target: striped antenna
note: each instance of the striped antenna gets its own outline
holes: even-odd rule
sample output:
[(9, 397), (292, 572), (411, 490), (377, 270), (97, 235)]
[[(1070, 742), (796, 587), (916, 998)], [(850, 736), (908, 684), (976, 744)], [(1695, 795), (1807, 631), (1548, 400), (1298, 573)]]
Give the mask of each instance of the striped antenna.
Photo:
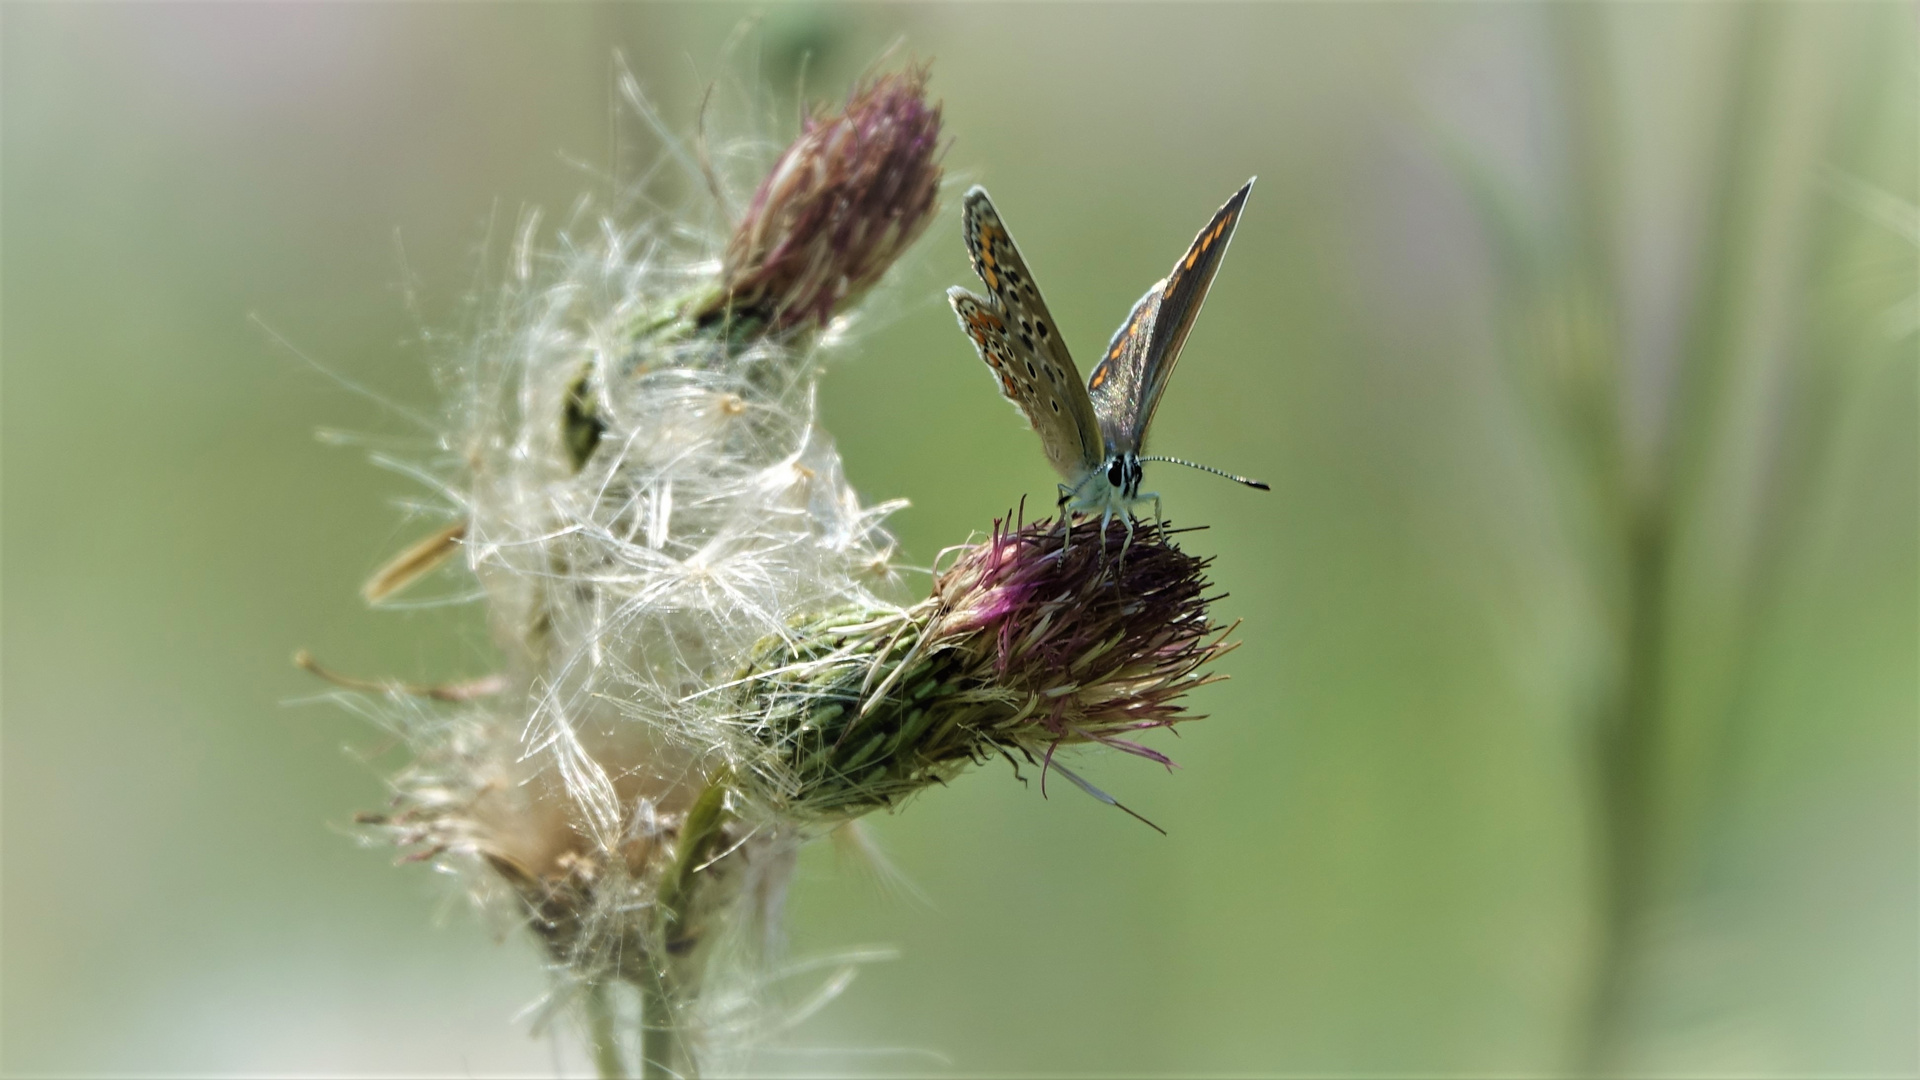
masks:
[(1271, 490), (1269, 485), (1264, 482), (1233, 474), (1216, 468), (1177, 458), (1163, 456), (1139, 457), (1140, 462), (1164, 462), (1182, 465), (1219, 476), (1258, 490), (1266, 491)]

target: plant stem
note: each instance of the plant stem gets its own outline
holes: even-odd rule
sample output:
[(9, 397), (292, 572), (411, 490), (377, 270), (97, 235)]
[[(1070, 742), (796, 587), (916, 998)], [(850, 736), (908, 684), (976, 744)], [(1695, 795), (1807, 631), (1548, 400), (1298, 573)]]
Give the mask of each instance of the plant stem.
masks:
[(680, 1045), (672, 1003), (665, 976), (650, 958), (644, 958), (641, 965), (642, 974), (636, 981), (640, 996), (642, 1037), (641, 1062), (641, 1080), (694, 1080), (698, 1074), (697, 1067)]
[(1780, 14), (1763, 7), (1740, 9), (1730, 16), (1732, 49), (1726, 96), (1727, 117), (1713, 175), (1714, 211), (1703, 232), (1702, 283), (1695, 296), (1663, 437), (1647, 480), (1622, 479), (1624, 592), (1620, 626), (1625, 664), (1599, 757), (1603, 855), (1599, 933), (1589, 1007), (1578, 1068), (1588, 1075), (1612, 1074), (1626, 1066), (1633, 1034), (1636, 969), (1650, 915), (1660, 899), (1662, 865), (1681, 824), (1663, 759), (1680, 718), (1662, 713), (1672, 674), (1666, 670), (1679, 531), (1700, 485), (1715, 418), (1711, 405), (1733, 355), (1731, 337), (1740, 315), (1739, 268), (1748, 264), (1758, 141), (1773, 103), (1764, 91), (1780, 30)]
[(677, 997), (686, 988), (673, 985), (672, 957), (689, 955), (698, 947), (697, 932), (690, 918), (699, 877), (727, 822), (726, 796), (733, 777), (724, 769), (714, 777), (690, 809), (682, 827), (674, 859), (661, 882), (657, 897), (657, 927), (662, 956), (642, 958), (635, 981), (641, 999), (642, 1047), (641, 1074), (644, 1080), (691, 1080), (699, 1074), (696, 1061), (680, 1040)]
[(1661, 663), (1665, 645), (1664, 606), (1668, 555), (1664, 521), (1648, 513), (1636, 514), (1627, 538), (1625, 660), (1614, 713), (1602, 738), (1598, 757), (1602, 811), (1604, 875), (1600, 888), (1601, 935), (1581, 1056), (1581, 1068), (1600, 1075), (1614, 1070), (1626, 1031), (1632, 987), (1631, 974), (1649, 898), (1648, 880), (1652, 871), (1657, 721), (1661, 692)]
[(626, 1078), (628, 1074), (621, 1052), (614, 1022), (614, 1011), (608, 996), (608, 988), (604, 982), (594, 982), (588, 990), (585, 1005), (591, 1049), (597, 1075), (605, 1080), (612, 1078)]

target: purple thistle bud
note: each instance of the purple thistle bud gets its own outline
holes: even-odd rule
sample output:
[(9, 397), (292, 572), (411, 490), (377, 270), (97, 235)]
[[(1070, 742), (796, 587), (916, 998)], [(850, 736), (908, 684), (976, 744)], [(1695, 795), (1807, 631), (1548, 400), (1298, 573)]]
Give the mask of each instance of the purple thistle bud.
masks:
[(928, 68), (923, 65), (879, 76), (855, 89), (841, 113), (807, 120), (802, 135), (784, 152), (758, 190), (726, 249), (720, 292), (700, 306), (695, 321), (704, 326), (720, 323), (782, 332), (811, 322), (821, 327), (875, 284), (932, 219), (942, 174), (937, 160), (942, 110), (925, 99)]

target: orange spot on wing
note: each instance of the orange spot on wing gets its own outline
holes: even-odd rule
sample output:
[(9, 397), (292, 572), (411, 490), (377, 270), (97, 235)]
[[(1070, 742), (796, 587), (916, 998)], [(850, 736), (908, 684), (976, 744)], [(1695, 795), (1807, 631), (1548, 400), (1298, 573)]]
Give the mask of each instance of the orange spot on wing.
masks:
[[(1104, 363), (1094, 372), (1089, 385), (1091, 389), (1098, 389), (1106, 380), (1108, 371)], [(1120, 350), (1116, 348), (1112, 355), (1117, 358)]]
[(1185, 269), (1192, 270), (1199, 255), (1202, 250), (1198, 248), (1191, 252), (1185, 261)]

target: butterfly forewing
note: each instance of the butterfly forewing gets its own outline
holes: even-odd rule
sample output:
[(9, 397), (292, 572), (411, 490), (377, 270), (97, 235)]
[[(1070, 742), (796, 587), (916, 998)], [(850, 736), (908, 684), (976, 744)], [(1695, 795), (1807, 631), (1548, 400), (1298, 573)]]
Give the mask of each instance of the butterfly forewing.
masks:
[(1134, 306), (1128, 317), (1115, 332), (1104, 355), (1090, 377), (1089, 390), (1101, 426), (1106, 453), (1139, 450), (1143, 427), (1136, 427), (1138, 407), (1142, 399), (1142, 377), (1166, 283), (1163, 279), (1148, 290)]
[[(1097, 414), (1062, 337), (1026, 265), (984, 189), (976, 186), (965, 196), (963, 230), (973, 268), (990, 291), (990, 298), (980, 298), (959, 289), (949, 290), (950, 304), (1000, 381), (1002, 392), (1022, 410), (1042, 439), (1048, 459), (1067, 480), (1075, 480), (1104, 461), (1104, 448)], [(999, 352), (989, 353), (990, 342)]]
[(1136, 305), (1091, 376), (1089, 388), (1109, 452), (1139, 451), (1157, 405), (1235, 230), (1241, 210), (1253, 184), (1251, 179), (1220, 208), (1163, 282), (1157, 283)]

